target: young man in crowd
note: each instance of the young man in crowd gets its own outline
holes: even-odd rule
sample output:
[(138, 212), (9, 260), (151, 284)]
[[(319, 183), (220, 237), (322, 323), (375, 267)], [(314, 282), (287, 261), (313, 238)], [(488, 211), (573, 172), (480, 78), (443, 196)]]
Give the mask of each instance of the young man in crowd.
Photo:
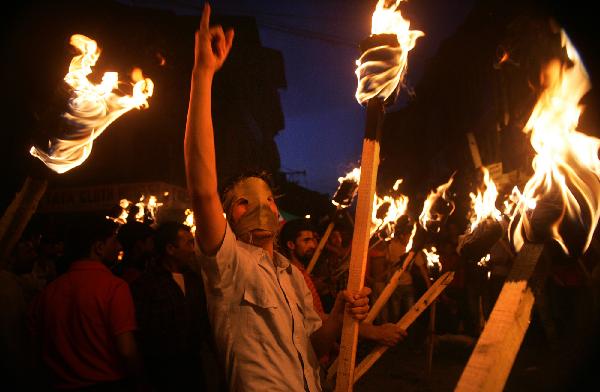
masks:
[(190, 98), (185, 139), (185, 156), (187, 180), (197, 225), (196, 239), (203, 255), (202, 266), (210, 318), (230, 390), (309, 391), (320, 391), (318, 356), (328, 352), (341, 332), (344, 312), (348, 312), (359, 320), (365, 318), (368, 311), (368, 289), (357, 293), (341, 292), (330, 315), (323, 323), (314, 309), (311, 293), (299, 271), (291, 266), (287, 259), (273, 249), (278, 229), (278, 212), (271, 189), (264, 179), (254, 176), (240, 178), (224, 190), (222, 205), (217, 189), (214, 138), (211, 114), (211, 87), (214, 74), (223, 64), (231, 48), (234, 32), (230, 30), (226, 32), (219, 26), (209, 27), (210, 7), (205, 4), (199, 29), (196, 33), (195, 62), (192, 72)]
[[(310, 276), (305, 269), (315, 252), (317, 245), (317, 241), (314, 235), (315, 230), (308, 220), (304, 219), (297, 219), (286, 222), (281, 231), (280, 238), (281, 247), (289, 258), (292, 265), (299, 269), (303, 275), (308, 286), (311, 290), (314, 307), (321, 318), (324, 319), (328, 316), (323, 310), (319, 296)], [(394, 346), (406, 336), (406, 332), (392, 323), (387, 323), (380, 325), (374, 325), (370, 323), (361, 323), (359, 329), (359, 337), (374, 341), (380, 344), (388, 346)]]
[(128, 284), (123, 280), (114, 276), (108, 267), (116, 263), (121, 247), (117, 239), (117, 224), (100, 215), (89, 219), (83, 219), (71, 229), (67, 242), (67, 253), (73, 261), (68, 270), (48, 285), (34, 301), (32, 312), (34, 343), (40, 367), (49, 377), (50, 386), (55, 389), (72, 389), (91, 388), (95, 391), (120, 391), (143, 385), (142, 368), (134, 336), (136, 325), (134, 307)]
[[(204, 290), (200, 277), (190, 269), (194, 256), (194, 239), (189, 227), (177, 222), (167, 222), (160, 225), (155, 236), (155, 245), (159, 258), (137, 279), (131, 285), (139, 329), (138, 333), (140, 348), (149, 380), (156, 391), (183, 390), (204, 390), (206, 386), (203, 373), (202, 358), (203, 342), (211, 342), (212, 336), (208, 322)], [(203, 347), (213, 348), (208, 344)]]

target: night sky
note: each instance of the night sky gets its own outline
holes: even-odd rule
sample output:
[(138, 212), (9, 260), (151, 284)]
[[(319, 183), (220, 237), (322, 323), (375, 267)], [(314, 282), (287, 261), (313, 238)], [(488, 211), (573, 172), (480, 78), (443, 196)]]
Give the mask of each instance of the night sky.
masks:
[[(249, 14), (257, 18), (263, 45), (283, 52), (288, 88), (280, 93), (285, 117), (285, 129), (275, 138), (280, 151), (283, 172), (301, 172), (288, 177), (307, 188), (331, 194), (338, 185), (337, 179), (359, 163), (361, 151), (364, 125), (364, 110), (354, 98), (356, 88), (355, 61), (358, 56), (357, 43), (370, 34), (371, 16), (377, 1), (243, 1), (214, 1), (215, 11), (227, 14)], [(464, 19), (472, 5), (473, 0), (415, 0), (406, 4), (405, 18), (411, 20), (411, 29), (423, 30), (426, 35), (418, 40), (417, 45), (409, 56), (408, 84), (414, 85), (441, 42), (452, 33)]]
[[(337, 178), (359, 164), (364, 126), (364, 110), (355, 100), (356, 78), (354, 74), (358, 42), (369, 34), (372, 13), (377, 0), (284, 1), (272, 0), (251, 1), (237, 0), (213, 1), (214, 14), (251, 16), (256, 18), (263, 46), (282, 51), (288, 88), (280, 91), (286, 127), (275, 138), (280, 153), (282, 171), (289, 173), (288, 178), (310, 189), (330, 194), (337, 188)], [(476, 0), (412, 0), (403, 5), (403, 16), (411, 21), (411, 28), (425, 31), (425, 36), (419, 39), (409, 58), (407, 83), (415, 87), (443, 41), (452, 35), (465, 19)], [(576, 45), (582, 42), (589, 45), (593, 41), (585, 36), (592, 30), (591, 16), (582, 6), (583, 2), (549, 1), (563, 20)], [(174, 2), (154, 0), (122, 2), (121, 3), (160, 9), (171, 9), (182, 15), (199, 15), (202, 1), (185, 0)], [(45, 64), (41, 69), (44, 73), (59, 72), (57, 65)], [(11, 26), (19, 26), (18, 13), (14, 18), (8, 13), (5, 17)], [(408, 100), (404, 98), (394, 109), (399, 109), (406, 105)], [(594, 53), (593, 42), (582, 54)], [(5, 58), (10, 58), (12, 54), (6, 53)], [(182, 96), (187, 96), (187, 92), (181, 91)], [(592, 78), (597, 77), (592, 70)]]

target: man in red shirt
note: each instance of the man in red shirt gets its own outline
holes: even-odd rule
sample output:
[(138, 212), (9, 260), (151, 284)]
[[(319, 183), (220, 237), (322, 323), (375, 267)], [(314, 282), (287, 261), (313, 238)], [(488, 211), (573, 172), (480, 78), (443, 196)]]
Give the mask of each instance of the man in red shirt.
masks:
[(92, 387), (96, 390), (108, 390), (115, 391), (127, 389), (127, 381), (140, 383), (141, 367), (133, 333), (136, 329), (135, 312), (129, 287), (125, 281), (114, 276), (107, 266), (114, 264), (121, 248), (116, 236), (118, 226), (113, 222), (102, 217), (94, 217), (88, 222), (81, 221), (71, 231), (67, 244), (69, 259), (74, 260), (67, 272), (48, 285), (32, 304), (32, 323), (36, 353), (41, 367), (48, 374), (48, 381), (54, 389), (75, 389)]

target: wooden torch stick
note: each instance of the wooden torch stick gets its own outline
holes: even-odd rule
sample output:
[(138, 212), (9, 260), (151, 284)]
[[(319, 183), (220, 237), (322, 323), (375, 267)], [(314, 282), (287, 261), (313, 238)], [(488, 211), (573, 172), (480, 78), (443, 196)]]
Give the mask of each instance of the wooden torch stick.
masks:
[[(416, 303), (396, 324), (396, 325), (405, 330), (411, 325), (426, 308), (433, 304), (436, 299), (452, 281), (454, 277), (454, 271), (448, 271), (438, 278), (426, 292), (421, 297)], [(354, 376), (354, 382), (357, 382), (366, 372), (385, 352), (390, 347), (381, 345), (375, 348), (371, 353), (366, 356), (356, 368)]]
[(434, 301), (430, 308), (430, 317), (429, 322), (428, 335), (429, 339), (428, 340), (426, 372), (427, 378), (429, 379), (431, 375), (432, 370), (433, 354), (435, 343), (435, 330), (436, 308), (436, 302)]
[(477, 142), (473, 133), (469, 132), (470, 133), (467, 133), (468, 144), (471, 155), (475, 169), (482, 167), (482, 162)]
[(6, 260), (10, 252), (19, 239), (37, 208), (39, 202), (46, 190), (48, 182), (46, 178), (39, 178), (27, 177), (22, 187), (4, 213), (0, 222), (0, 260)]
[(526, 243), (518, 254), (484, 329), (459, 380), (455, 391), (503, 391), (505, 384), (530, 322), (531, 312), (534, 302), (533, 286), (537, 285), (537, 280), (530, 279), (538, 262), (543, 249), (543, 244)]
[(322, 237), (321, 238), (319, 243), (306, 269), (306, 273), (310, 274), (314, 268), (318, 259), (319, 259), (321, 253), (335, 225), (335, 221), (333, 218), (328, 225)]
[[(379, 160), (379, 143), (383, 113), (383, 101), (380, 97), (368, 100), (366, 127), (361, 160), (361, 177), (357, 193), (358, 197), (352, 241), (347, 290), (353, 293), (359, 292), (363, 288), (366, 269), (367, 254), (370, 237), (370, 226)], [(349, 313), (345, 312), (341, 337), (340, 352), (338, 358), (340, 364), (336, 384), (336, 391), (352, 391), (355, 358), (359, 327), (358, 322)]]
[[(369, 311), (368, 316), (361, 322), (366, 323), (372, 323), (385, 305), (398, 285), (398, 279), (407, 269), (414, 257), (414, 252), (410, 251), (403, 263), (402, 267), (398, 269), (390, 279), (388, 283), (376, 300), (376, 301)], [(327, 373), (328, 382), (332, 382), (332, 377), (336, 374), (338, 365), (337, 358), (330, 366)]]

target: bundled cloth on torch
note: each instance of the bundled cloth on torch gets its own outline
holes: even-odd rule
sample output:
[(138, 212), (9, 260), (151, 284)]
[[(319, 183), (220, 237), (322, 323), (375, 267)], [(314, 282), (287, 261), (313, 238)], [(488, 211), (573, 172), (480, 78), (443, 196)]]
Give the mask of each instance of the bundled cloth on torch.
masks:
[(482, 220), (472, 232), (459, 236), (457, 251), (467, 262), (477, 262), (488, 254), (493, 245), (502, 237), (504, 230), (500, 222), (490, 216), (489, 218)]

